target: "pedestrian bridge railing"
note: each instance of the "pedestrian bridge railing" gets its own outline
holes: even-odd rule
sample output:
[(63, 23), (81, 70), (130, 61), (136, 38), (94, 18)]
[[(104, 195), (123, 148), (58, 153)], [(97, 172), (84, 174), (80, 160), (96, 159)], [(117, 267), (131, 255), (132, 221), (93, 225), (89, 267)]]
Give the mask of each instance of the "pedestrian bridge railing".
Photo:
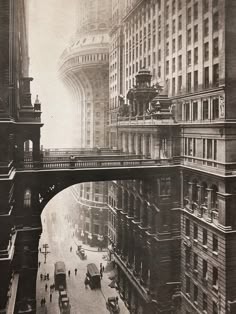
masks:
[(41, 170), (48, 169), (66, 169), (97, 168), (101, 168), (124, 167), (141, 167), (160, 166), (177, 165), (180, 161), (178, 157), (167, 159), (131, 159), (109, 160), (83, 160), (53, 161), (45, 162), (47, 161), (37, 162), (26, 162), (20, 163), (17, 167), (18, 170), (33, 169), (37, 169)]

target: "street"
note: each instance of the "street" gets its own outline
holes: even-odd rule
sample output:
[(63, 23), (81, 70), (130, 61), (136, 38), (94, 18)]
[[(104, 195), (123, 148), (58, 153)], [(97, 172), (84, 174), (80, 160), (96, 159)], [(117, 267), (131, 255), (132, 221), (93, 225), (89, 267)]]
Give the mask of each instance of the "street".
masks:
[[(117, 290), (108, 286), (111, 282), (109, 278), (112, 274), (110, 267), (106, 260), (107, 251), (98, 252), (96, 248), (92, 248), (88, 246), (83, 245), (87, 255), (87, 260), (81, 260), (76, 253), (77, 245), (82, 243), (73, 237), (74, 231), (72, 225), (66, 218), (69, 212), (70, 207), (76, 202), (68, 188), (60, 193), (51, 200), (44, 210), (41, 217), (43, 225), (43, 232), (41, 236), (39, 248), (40, 248), (39, 257), (40, 265), (38, 270), (37, 285), (37, 313), (44, 313), (53, 314), (60, 313), (58, 302), (58, 291), (53, 290), (51, 303), (50, 300), (50, 287), (54, 282), (54, 263), (57, 261), (62, 261), (66, 264), (67, 276), (67, 291), (71, 306), (71, 314), (101, 314), (109, 313), (106, 307), (106, 301), (108, 297), (114, 296), (118, 296)], [(95, 290), (85, 287), (84, 282), (86, 271), (86, 267), (88, 263), (95, 263), (99, 269), (101, 262), (105, 268), (101, 284), (101, 289)], [(124, 314), (129, 313), (120, 297), (119, 299), (120, 313)], [(46, 259), (46, 263), (44, 263), (44, 244), (48, 244)], [(45, 306), (40, 304), (43, 297), (46, 301)], [(44, 280), (45, 274), (49, 274), (49, 280)], [(77, 275), (75, 275), (75, 268), (77, 268)], [(42, 273), (43, 279), (39, 278)], [(70, 276), (67, 274), (70, 269)], [(45, 285), (47, 285), (47, 292), (45, 286)], [(69, 250), (72, 246), (72, 251)]]

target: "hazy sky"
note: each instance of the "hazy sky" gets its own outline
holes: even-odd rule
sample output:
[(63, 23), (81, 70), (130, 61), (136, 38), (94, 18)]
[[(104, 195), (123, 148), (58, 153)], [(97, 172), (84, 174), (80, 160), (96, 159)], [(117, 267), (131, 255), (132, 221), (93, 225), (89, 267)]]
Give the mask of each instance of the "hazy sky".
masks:
[(39, 94), (39, 98), (42, 104), (42, 109), (43, 113), (42, 118), (44, 125), (42, 129), (41, 143), (46, 147), (71, 147), (77, 145), (73, 141), (73, 133), (76, 121), (76, 117), (71, 99), (67, 91), (58, 76), (57, 62), (62, 52), (69, 42), (75, 31), (75, 2), (78, 0), (28, 0), (30, 5), (29, 16), (29, 43), (30, 65), (30, 75), (35, 79), (32, 83), (32, 102), (34, 102), (36, 94)]

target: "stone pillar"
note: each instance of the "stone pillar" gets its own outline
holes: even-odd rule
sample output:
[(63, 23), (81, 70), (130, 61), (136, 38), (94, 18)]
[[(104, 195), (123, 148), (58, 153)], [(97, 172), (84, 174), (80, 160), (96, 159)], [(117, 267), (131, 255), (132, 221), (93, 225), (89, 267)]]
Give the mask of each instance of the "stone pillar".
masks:
[(197, 199), (199, 207), (198, 205), (198, 217), (202, 217), (203, 212), (202, 211), (201, 207), (202, 203), (202, 191), (203, 187), (201, 185), (197, 185), (198, 192), (198, 196), (197, 198), (199, 199)]
[(142, 152), (143, 156), (147, 157), (147, 146), (146, 142), (147, 140), (147, 136), (143, 134), (142, 137)]
[(38, 134), (33, 140), (33, 161), (40, 161), (40, 134)]
[(133, 138), (133, 136), (130, 132), (128, 135), (128, 151), (131, 155), (133, 152), (133, 144), (132, 146), (133, 142), (132, 144)]

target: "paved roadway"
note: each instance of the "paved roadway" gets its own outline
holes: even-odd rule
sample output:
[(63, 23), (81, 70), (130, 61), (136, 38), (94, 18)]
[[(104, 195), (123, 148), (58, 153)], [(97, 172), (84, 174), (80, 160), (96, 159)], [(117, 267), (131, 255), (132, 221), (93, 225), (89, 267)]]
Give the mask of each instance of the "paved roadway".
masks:
[[(87, 247), (83, 245), (83, 247), (91, 249), (96, 251), (86, 251), (87, 255), (87, 260), (81, 260), (76, 253), (76, 244), (81, 244), (79, 241), (73, 238), (73, 228), (65, 217), (69, 214), (70, 205), (73, 205), (75, 201), (69, 189), (60, 193), (50, 201), (44, 210), (41, 217), (43, 224), (43, 232), (40, 241), (40, 248), (46, 242), (49, 246), (47, 258), (45, 265), (43, 254), (39, 252), (39, 259), (41, 263), (38, 271), (37, 286), (37, 314), (43, 313), (54, 314), (60, 313), (58, 302), (58, 291), (52, 292), (52, 302), (50, 302), (50, 291), (49, 287), (53, 282), (54, 263), (60, 260), (65, 262), (67, 270), (71, 271), (70, 277), (67, 276), (67, 290), (71, 306), (71, 314), (105, 314), (109, 313), (106, 308), (105, 301), (108, 297), (119, 295), (115, 289), (108, 286), (111, 281), (108, 277), (113, 274), (107, 270), (111, 267), (107, 266), (106, 257), (106, 252), (99, 252), (94, 248)], [(89, 263), (95, 263), (99, 269), (100, 262), (104, 264), (105, 270), (101, 283), (101, 290), (92, 290), (88, 287), (86, 290), (84, 282), (86, 271), (86, 265)], [(123, 314), (129, 313), (121, 299), (119, 297), (120, 313)], [(50, 277), (49, 281), (40, 281), (40, 274), (45, 274), (49, 273)], [(46, 306), (41, 307), (40, 302), (44, 296), (46, 300)], [(77, 276), (75, 276), (74, 268), (78, 268)], [(47, 293), (45, 290), (45, 283), (48, 287)], [(53, 213), (56, 213), (56, 219), (53, 218)], [(72, 252), (69, 251), (72, 245)]]

